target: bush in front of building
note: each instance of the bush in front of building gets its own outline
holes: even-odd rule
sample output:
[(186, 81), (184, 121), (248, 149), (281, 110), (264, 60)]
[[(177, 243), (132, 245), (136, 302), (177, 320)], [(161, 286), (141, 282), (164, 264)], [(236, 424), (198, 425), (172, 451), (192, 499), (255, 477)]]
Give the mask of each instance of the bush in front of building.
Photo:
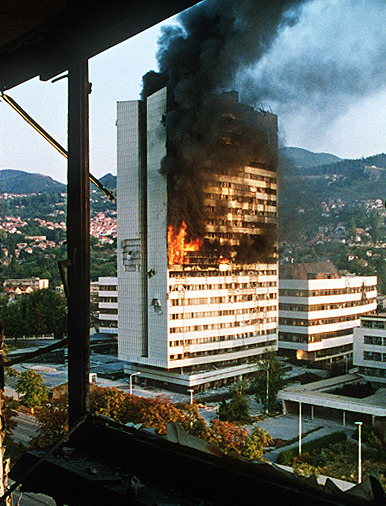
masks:
[[(323, 448), (335, 443), (346, 440), (348, 435), (343, 431), (337, 431), (330, 434), (326, 435), (303, 444), (302, 449), (303, 453), (310, 452), (311, 450)], [(276, 463), (285, 465), (290, 464), (295, 457), (298, 457), (299, 451), (298, 446), (294, 446), (294, 447), (284, 450), (279, 454), (277, 458)]]

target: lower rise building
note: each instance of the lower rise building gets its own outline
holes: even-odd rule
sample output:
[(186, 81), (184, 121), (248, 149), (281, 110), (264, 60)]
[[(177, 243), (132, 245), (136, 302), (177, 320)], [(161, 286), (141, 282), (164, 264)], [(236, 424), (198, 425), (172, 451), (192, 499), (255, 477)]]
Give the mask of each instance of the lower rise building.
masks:
[(117, 277), (98, 277), (98, 311), (99, 315), (98, 319), (99, 329), (99, 333), (118, 335), (118, 282)]
[(329, 261), (305, 264), (292, 264), (281, 266), (279, 286), (279, 353), (300, 360), (319, 362), (325, 362), (346, 358), (351, 359), (353, 351), (353, 337), (354, 329), (360, 325), (360, 319), (362, 315), (367, 315), (375, 312), (377, 305), (376, 301), (377, 293), (377, 276), (361, 276), (349, 275), (341, 276)]
[(368, 381), (372, 383), (375, 387), (386, 387), (386, 313), (381, 314), (374, 314), (361, 317), (361, 326), (354, 329), (353, 365), (359, 368), (358, 372)]

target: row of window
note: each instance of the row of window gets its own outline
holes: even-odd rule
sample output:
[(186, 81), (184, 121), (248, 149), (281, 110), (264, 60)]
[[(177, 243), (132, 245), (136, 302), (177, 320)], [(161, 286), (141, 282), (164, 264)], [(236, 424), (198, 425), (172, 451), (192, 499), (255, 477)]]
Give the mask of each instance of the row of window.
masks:
[[(277, 190), (273, 188), (269, 187), (257, 187), (246, 184), (235, 183), (228, 181), (217, 181), (215, 182), (210, 182), (213, 186), (217, 186), (223, 188), (228, 188), (243, 192), (254, 191), (258, 191), (264, 193), (276, 195), (277, 194)], [(262, 178), (264, 176), (257, 176)], [(251, 177), (250, 179), (255, 179)]]
[(371, 376), (376, 377), (386, 378), (386, 368), (380, 369), (382, 368), (362, 367), (362, 365), (359, 369), (359, 373), (362, 374)]
[(344, 329), (336, 331), (326, 333), (312, 334), (314, 335), (295, 333), (279, 332), (279, 340), (285, 342), (311, 343), (321, 342), (322, 340), (350, 335), (354, 334), (352, 329)]
[(362, 327), (367, 328), (379, 329), (383, 329), (385, 328), (385, 324), (386, 322), (381, 320), (362, 320)]
[(269, 317), (265, 318), (252, 318), (246, 321), (239, 322), (239, 321), (206, 324), (204, 325), (195, 325), (178, 327), (174, 327), (169, 329), (170, 334), (179, 333), (183, 333), (194, 332), (198, 331), (201, 332), (211, 330), (217, 330), (221, 329), (242, 327), (252, 325), (259, 324), (271, 323), (276, 322), (276, 317)]
[(232, 295), (213, 297), (209, 297), (187, 298), (187, 297), (175, 299), (171, 299), (171, 306), (183, 306), (202, 305), (213, 304), (232, 303), (236, 303), (254, 301), (258, 301), (258, 294), (240, 294), (236, 295)]
[[(258, 216), (265, 216), (265, 210), (257, 209), (253, 206), (246, 209), (243, 207), (226, 207), (225, 209), (221, 209), (222, 213), (222, 216), (228, 215), (232, 215), (232, 219), (236, 219), (233, 217)], [(206, 208), (210, 217), (210, 213), (215, 213), (215, 218), (219, 213), (219, 209), (215, 206), (209, 204)], [(215, 224), (222, 224), (218, 222), (221, 220), (217, 220)], [(221, 223), (224, 224), (226, 223)]]
[(101, 320), (99, 321), (99, 325), (100, 327), (111, 328), (116, 328), (118, 327), (118, 323), (117, 321), (107, 320)]
[(117, 315), (118, 313), (118, 308), (103, 308), (101, 309), (100, 310), (100, 316), (102, 316), (102, 314), (112, 314)]
[(339, 289), (331, 289), (309, 290), (283, 289), (279, 289), (279, 295), (282, 296), (307, 297), (322, 296), (340, 295), (358, 293), (368, 292), (376, 290), (376, 286), (372, 285), (367, 286), (363, 285), (362, 287), (347, 287)]
[[(211, 219), (208, 219), (208, 225), (216, 226), (216, 227), (220, 226), (225, 226), (229, 228), (237, 228), (237, 227), (245, 229), (255, 229), (256, 231), (260, 230), (261, 220), (253, 220), (248, 221), (236, 220), (228, 220), (222, 219), (215, 218)], [(257, 216), (267, 216), (262, 212), (257, 212), (252, 215)]]
[(386, 362), (386, 353), (376, 352), (368, 351), (364, 351), (363, 356), (364, 360), (367, 361), (375, 361), (382, 362), (380, 361)]
[(352, 348), (353, 348), (352, 344), (348, 344), (348, 345), (339, 346), (339, 347), (328, 348), (316, 351), (316, 358), (321, 358), (333, 355), (336, 355), (349, 352), (352, 352)]
[(223, 310), (209, 311), (174, 313), (170, 314), (169, 319), (172, 320), (176, 320), (180, 319), (182, 320), (186, 319), (207, 318), (216, 318), (224, 316), (240, 315), (245, 314), (253, 314), (259, 312), (277, 311), (277, 306), (267, 306), (265, 307), (258, 307), (248, 308), (229, 310)]
[[(212, 270), (206, 270), (204, 274), (202, 270), (177, 271), (169, 270), (169, 278), (175, 278), (182, 277), (180, 278), (193, 277), (217, 277), (221, 278), (228, 277), (232, 277), (236, 283), (239, 276), (257, 276), (271, 274), (277, 274), (277, 270), (249, 270), (241, 269), (225, 271), (219, 271), (217, 268)], [(276, 286), (276, 282), (271, 282), (270, 286)], [(260, 283), (260, 286), (267, 286), (265, 285)]]
[(117, 303), (118, 301), (117, 297), (99, 297), (99, 303)]
[(265, 330), (250, 332), (246, 332), (238, 334), (225, 335), (215, 336), (210, 336), (197, 338), (176, 340), (170, 342), (170, 346), (172, 347), (190, 345), (198, 345), (210, 343), (217, 342), (231, 341), (240, 340), (251, 337), (261, 337), (266, 336), (274, 334), (271, 329), (263, 329)]
[(187, 352), (180, 354), (170, 355), (170, 360), (177, 360), (194, 358), (208, 356), (212, 356), (221, 355), (229, 353), (233, 353), (242, 351), (247, 350), (251, 350), (268, 346), (274, 346), (277, 342), (274, 340), (262, 343), (258, 343), (251, 345), (241, 346), (236, 349), (233, 346), (229, 348), (221, 349), (210, 350), (198, 352)]
[(203, 194), (207, 201), (205, 203), (206, 205), (210, 205), (210, 201), (228, 201), (233, 204), (237, 203), (242, 205), (244, 204), (248, 204), (252, 206), (251, 208), (252, 210), (254, 205), (271, 206), (277, 206), (276, 200), (270, 199), (264, 199), (258, 198), (254, 195), (255, 196), (237, 195), (229, 195), (225, 194), (209, 193), (207, 192)]
[(385, 346), (386, 346), (386, 337), (377, 336), (373, 336), (365, 335), (364, 338), (364, 344), (370, 345)]
[[(246, 178), (261, 181), (268, 183), (277, 183), (277, 177), (271, 176), (265, 176), (254, 172), (246, 171), (244, 167), (240, 167), (237, 174), (234, 169), (221, 168), (221, 175), (225, 176)], [(276, 168), (271, 166), (266, 160), (260, 160), (258, 161), (250, 162), (248, 166), (250, 168), (256, 168), (261, 171), (261, 170), (268, 171), (275, 174)], [(205, 169), (207, 175), (212, 174), (218, 175), (218, 168), (214, 167), (210, 168), (209, 167)], [(215, 179), (216, 183), (219, 180)], [(209, 180), (209, 176), (207, 179)]]
[(277, 207), (277, 201), (270, 199), (263, 199), (255, 197), (251, 197), (243, 195), (244, 196), (238, 195), (233, 195), (212, 193), (204, 192), (204, 197), (209, 200), (222, 200), (234, 202), (238, 202), (240, 204), (246, 204), (244, 203), (252, 204), (256, 204), (266, 206), (270, 206)]
[(112, 291), (117, 292), (117, 285), (99, 285), (99, 291)]
[[(245, 237), (245, 234), (242, 232), (207, 232), (206, 235), (207, 238), (227, 239), (240, 240), (240, 239)], [(252, 224), (249, 228), (251, 229), (250, 232), (253, 233), (254, 226), (253, 228)]]
[[(285, 311), (310, 312), (315, 311), (328, 310), (332, 310), (355, 307), (363, 306), (363, 301), (359, 300), (355, 301), (343, 302), (338, 303), (322, 304), (317, 305), (297, 304), (293, 304), (279, 303), (279, 309)], [(368, 300), (368, 303), (372, 302), (372, 300)]]
[[(262, 286), (260, 285), (262, 284), (256, 281), (252, 281), (247, 283), (239, 283), (235, 282), (231, 283), (214, 283), (192, 284), (182, 285), (182, 284), (170, 286), (169, 291), (185, 290), (193, 291), (204, 290), (218, 290), (222, 289), (233, 290), (241, 290), (254, 288)], [(273, 274), (275, 274), (275, 271), (269, 271)], [(273, 295), (276, 297), (276, 293), (270, 295)]]
[(312, 320), (306, 319), (284, 318), (279, 318), (279, 325), (300, 326), (305, 326), (309, 327), (321, 325), (340, 323), (342, 322), (353, 321), (359, 319), (359, 315), (347, 315), (343, 316), (329, 318), (325, 318)]

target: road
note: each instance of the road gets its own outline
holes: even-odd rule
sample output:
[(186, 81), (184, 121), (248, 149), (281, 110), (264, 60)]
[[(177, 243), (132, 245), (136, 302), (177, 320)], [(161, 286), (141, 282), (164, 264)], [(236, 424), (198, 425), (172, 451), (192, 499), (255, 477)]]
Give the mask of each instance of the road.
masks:
[(35, 436), (37, 432), (38, 424), (33, 416), (24, 412), (19, 412), (17, 419), (18, 424), (14, 431), (12, 436), (15, 442), (24, 444), (25, 445), (29, 443), (31, 437)]

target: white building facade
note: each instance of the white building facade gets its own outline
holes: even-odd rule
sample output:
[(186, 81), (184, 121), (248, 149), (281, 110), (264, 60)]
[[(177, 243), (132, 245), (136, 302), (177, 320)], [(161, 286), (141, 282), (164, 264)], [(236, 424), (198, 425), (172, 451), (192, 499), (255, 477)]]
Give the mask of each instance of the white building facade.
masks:
[[(277, 248), (277, 189), (276, 168), (263, 163), (240, 167), (231, 174), (217, 170), (206, 175), (203, 204), (207, 213), (205, 237), (188, 253), (188, 245), (184, 243), (185, 229), (174, 230), (168, 222), (168, 179), (160, 170), (161, 162), (166, 153), (167, 136), (164, 119), (166, 112), (167, 92), (165, 88), (147, 98), (146, 102), (118, 102), (117, 128), (118, 132), (118, 177), (117, 181), (118, 227), (119, 358), (127, 363), (126, 372), (141, 372), (141, 378), (172, 385), (177, 388), (204, 388), (209, 385), (215, 386), (252, 373), (257, 369), (257, 359), (269, 351), (277, 351), (278, 281)], [(215, 241), (219, 247), (225, 245), (236, 246), (240, 244), (240, 238), (263, 233), (270, 226), (273, 246), (269, 255), (260, 261), (239, 263), (234, 255), (227, 258), (219, 254), (209, 253), (201, 246)], [(176, 244), (182, 241), (184, 250), (174, 258)], [(276, 116), (268, 115), (271, 122), (276, 136)], [(221, 202), (222, 216), (218, 217), (218, 203)]]
[(290, 279), (280, 276), (279, 301), (279, 345), (280, 353), (296, 359), (320, 362), (326, 362), (346, 358), (351, 359), (353, 351), (353, 330), (360, 325), (360, 316), (372, 313), (376, 310), (377, 280), (376, 276), (342, 276), (318, 273), (308, 273), (309, 279)]
[(375, 387), (386, 387), (386, 313), (366, 316), (361, 317), (361, 326), (354, 329), (353, 365), (359, 368), (358, 372), (368, 381), (372, 383)]

